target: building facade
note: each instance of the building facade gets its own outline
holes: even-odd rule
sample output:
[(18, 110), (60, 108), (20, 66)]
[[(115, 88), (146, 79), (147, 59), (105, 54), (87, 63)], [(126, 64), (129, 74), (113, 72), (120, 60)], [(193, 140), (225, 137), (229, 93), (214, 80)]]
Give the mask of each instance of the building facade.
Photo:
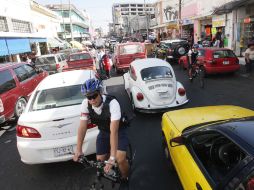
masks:
[(81, 41), (86, 38), (90, 38), (89, 28), (90, 22), (89, 18), (84, 12), (77, 9), (74, 5), (70, 4), (50, 4), (52, 5), (47, 5), (46, 7), (57, 13), (61, 18), (61, 32), (59, 33), (59, 37), (68, 41), (74, 41), (72, 40)]
[[(136, 3), (121, 3), (119, 4), (113, 4), (112, 9), (112, 15), (113, 21), (114, 33), (115, 33), (120, 36), (130, 35), (138, 30), (146, 30), (146, 28), (149, 28), (150, 22), (150, 20), (154, 18), (154, 8), (153, 4), (147, 3), (148, 4)], [(137, 27), (133, 28), (135, 22), (136, 24), (138, 21), (139, 28)]]

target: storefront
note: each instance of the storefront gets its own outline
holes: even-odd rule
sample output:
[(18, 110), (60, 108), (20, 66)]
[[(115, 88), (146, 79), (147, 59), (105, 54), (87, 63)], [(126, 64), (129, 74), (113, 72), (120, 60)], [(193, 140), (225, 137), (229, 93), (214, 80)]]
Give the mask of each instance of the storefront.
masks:
[(212, 35), (212, 39), (219, 39), (221, 41), (221, 45), (220, 45), (221, 47), (228, 46), (228, 42), (226, 37), (225, 36), (226, 17), (225, 13), (224, 15), (217, 15), (213, 16), (212, 21), (212, 27), (211, 31)]
[(200, 24), (201, 36), (200, 34), (201, 40), (207, 40), (211, 41), (212, 39), (212, 18), (208, 17), (210, 18), (205, 18), (201, 20), (200, 19)]
[(244, 19), (243, 24), (242, 34), (243, 40), (243, 49), (246, 49), (248, 45), (248, 44), (250, 41), (254, 41), (254, 16), (250, 17), (248, 17)]
[(189, 44), (192, 45), (193, 45), (194, 41), (194, 21), (192, 20), (187, 19), (183, 19), (181, 34), (181, 38), (184, 39), (188, 40)]

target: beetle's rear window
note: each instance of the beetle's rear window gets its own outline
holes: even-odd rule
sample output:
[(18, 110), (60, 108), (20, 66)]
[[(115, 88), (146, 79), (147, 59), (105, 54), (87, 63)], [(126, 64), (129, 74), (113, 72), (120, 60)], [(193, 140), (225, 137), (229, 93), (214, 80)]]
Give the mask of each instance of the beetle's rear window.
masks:
[(171, 78), (173, 77), (172, 72), (170, 68), (165, 66), (155, 66), (157, 67), (152, 67), (146, 68), (142, 70), (141, 71), (141, 76), (142, 80), (146, 81), (149, 80), (165, 78)]
[(213, 56), (213, 58), (234, 58), (237, 56), (232, 52), (234, 51), (228, 50), (216, 50), (218, 51), (214, 51)]

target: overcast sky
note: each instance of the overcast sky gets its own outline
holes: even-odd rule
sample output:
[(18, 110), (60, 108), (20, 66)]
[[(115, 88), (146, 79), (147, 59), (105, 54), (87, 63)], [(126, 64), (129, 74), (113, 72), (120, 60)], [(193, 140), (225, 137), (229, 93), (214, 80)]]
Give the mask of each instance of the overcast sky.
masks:
[[(104, 32), (108, 30), (108, 23), (113, 21), (112, 20), (112, 7), (113, 3), (126, 3), (131, 2), (140, 3), (144, 3), (144, 0), (70, 0), (71, 4), (73, 4), (80, 10), (86, 9), (87, 11), (90, 15), (92, 19), (94, 28), (95, 27), (102, 27), (104, 31)], [(63, 4), (68, 4), (69, 0), (36, 0), (35, 1), (43, 5), (50, 4), (60, 4), (61, 2), (62, 1)], [(146, 3), (151, 3), (155, 2), (155, 0), (146, 0)]]

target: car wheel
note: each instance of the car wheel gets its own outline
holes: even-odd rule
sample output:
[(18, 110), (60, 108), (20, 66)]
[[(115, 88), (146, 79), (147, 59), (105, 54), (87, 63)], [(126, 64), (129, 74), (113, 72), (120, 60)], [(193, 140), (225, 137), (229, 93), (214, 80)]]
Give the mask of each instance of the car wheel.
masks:
[(163, 138), (162, 145), (163, 150), (166, 160), (168, 168), (169, 166), (170, 171), (175, 172), (175, 169), (173, 164), (171, 158), (167, 144), (165, 136), (163, 134)]
[(187, 48), (187, 47), (181, 45), (177, 47), (176, 46), (175, 52), (177, 57), (180, 57), (186, 54), (188, 49)]
[(21, 98), (16, 102), (15, 109), (15, 119), (18, 119), (22, 113), (25, 109), (27, 102), (25, 98)]

